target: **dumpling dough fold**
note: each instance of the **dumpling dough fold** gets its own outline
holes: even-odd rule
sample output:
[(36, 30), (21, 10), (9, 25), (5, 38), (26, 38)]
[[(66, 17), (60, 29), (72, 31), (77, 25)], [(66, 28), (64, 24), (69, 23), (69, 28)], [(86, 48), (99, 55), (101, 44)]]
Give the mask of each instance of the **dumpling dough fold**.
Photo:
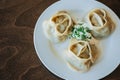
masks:
[(91, 11), (87, 16), (87, 23), (89, 24), (89, 28), (93, 31), (91, 31), (92, 35), (96, 38), (104, 38), (108, 36), (109, 34), (110, 36), (110, 33), (114, 30), (115, 26), (115, 25), (111, 18), (110, 19), (110, 15), (103, 9), (95, 9)]
[(67, 51), (66, 54), (65, 59), (67, 63), (70, 68), (76, 71), (84, 72), (88, 70), (89, 70), (89, 69), (91, 66), (95, 61), (97, 56), (96, 49), (95, 45), (91, 45), (87, 42), (86, 41), (82, 41), (72, 40), (68, 49), (68, 53)]
[(51, 17), (48, 21), (45, 21), (43, 26), (45, 34), (46, 34), (47, 38), (54, 42), (60, 42), (64, 41), (67, 37), (67, 36), (69, 33), (73, 24), (73, 21), (70, 15), (65, 11), (60, 11), (58, 12)]

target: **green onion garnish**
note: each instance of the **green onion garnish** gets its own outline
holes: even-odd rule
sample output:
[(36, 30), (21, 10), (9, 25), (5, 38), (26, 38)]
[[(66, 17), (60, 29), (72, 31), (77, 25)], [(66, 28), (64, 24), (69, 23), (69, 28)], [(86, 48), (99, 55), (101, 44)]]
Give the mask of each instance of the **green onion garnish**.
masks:
[(90, 31), (86, 24), (84, 23), (80, 23), (75, 25), (74, 25), (71, 33), (70, 34), (69, 38), (74, 38), (78, 40), (90, 40), (92, 36), (91, 37)]

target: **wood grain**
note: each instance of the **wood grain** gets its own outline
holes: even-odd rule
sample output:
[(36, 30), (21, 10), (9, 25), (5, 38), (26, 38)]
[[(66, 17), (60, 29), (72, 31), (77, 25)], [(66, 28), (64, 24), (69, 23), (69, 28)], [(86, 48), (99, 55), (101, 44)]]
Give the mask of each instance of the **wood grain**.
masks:
[[(0, 0), (0, 80), (62, 80), (62, 79), (56, 76), (47, 70), (38, 58), (34, 48), (33, 41), (33, 33), (35, 25), (36, 22), (41, 13), (50, 5), (59, 0)], [(120, 17), (120, 1), (118, 0), (98, 0), (101, 2), (107, 5), (108, 6)], [(115, 71), (106, 77), (100, 80), (120, 80), (120, 65)]]

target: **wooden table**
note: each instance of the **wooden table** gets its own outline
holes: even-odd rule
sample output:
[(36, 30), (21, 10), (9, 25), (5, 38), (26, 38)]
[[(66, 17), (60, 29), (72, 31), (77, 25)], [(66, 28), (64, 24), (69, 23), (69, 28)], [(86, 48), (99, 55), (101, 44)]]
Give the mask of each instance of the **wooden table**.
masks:
[[(59, 0), (0, 0), (0, 80), (62, 80), (62, 79), (56, 76), (47, 70), (43, 65), (37, 56), (34, 48), (33, 41), (33, 33), (35, 25), (36, 22), (41, 13), (50, 5)], [(120, 0), (98, 0), (101, 2), (107, 5), (108, 6), (120, 17)], [(120, 65), (115, 71), (106, 77), (100, 80), (120, 80)]]

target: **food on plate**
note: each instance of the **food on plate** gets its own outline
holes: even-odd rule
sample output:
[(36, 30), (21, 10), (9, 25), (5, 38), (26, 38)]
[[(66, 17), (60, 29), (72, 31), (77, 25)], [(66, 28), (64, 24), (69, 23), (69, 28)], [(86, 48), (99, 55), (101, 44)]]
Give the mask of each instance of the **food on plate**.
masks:
[(86, 41), (78, 40), (76, 40), (72, 39), (69, 46), (68, 51), (67, 53), (66, 51), (66, 54), (65, 59), (69, 67), (74, 70), (78, 71), (85, 72), (90, 69), (90, 68), (95, 61), (96, 61), (97, 55), (97, 49), (95, 45), (96, 44), (91, 44)]
[[(110, 16), (104, 9), (95, 9), (88, 13), (88, 15), (86, 17), (86, 21), (75, 22), (67, 11), (60, 11), (53, 15), (49, 20), (45, 21), (44, 20), (43, 26), (44, 32), (46, 37), (51, 41), (56, 43), (65, 41), (70, 41), (70, 46), (69, 44), (68, 49), (67, 51), (64, 55), (65, 60), (70, 68), (73, 70), (84, 72), (88, 71), (93, 64), (94, 64), (98, 57), (99, 52), (98, 47), (99, 40), (97, 39), (102, 39), (110, 35), (114, 29), (115, 27), (115, 25)], [(65, 40), (68, 38), (69, 38), (69, 40)]]
[(115, 25), (110, 16), (108, 12), (103, 9), (96, 9), (92, 10), (92, 11), (88, 13), (87, 18), (87, 23), (90, 25), (88, 26), (92, 31), (91, 30), (92, 35), (96, 38), (100, 38), (98, 39), (104, 38), (110, 35), (114, 29), (115, 27)]
[(49, 20), (44, 22), (43, 25), (44, 31), (46, 35), (47, 38), (52, 41), (58, 43), (58, 42), (62, 42), (62, 41), (66, 40), (67, 36), (69, 33), (71, 29), (71, 28), (73, 25), (74, 24), (72, 19), (68, 12), (64, 11), (60, 11), (58, 12), (52, 16)]

